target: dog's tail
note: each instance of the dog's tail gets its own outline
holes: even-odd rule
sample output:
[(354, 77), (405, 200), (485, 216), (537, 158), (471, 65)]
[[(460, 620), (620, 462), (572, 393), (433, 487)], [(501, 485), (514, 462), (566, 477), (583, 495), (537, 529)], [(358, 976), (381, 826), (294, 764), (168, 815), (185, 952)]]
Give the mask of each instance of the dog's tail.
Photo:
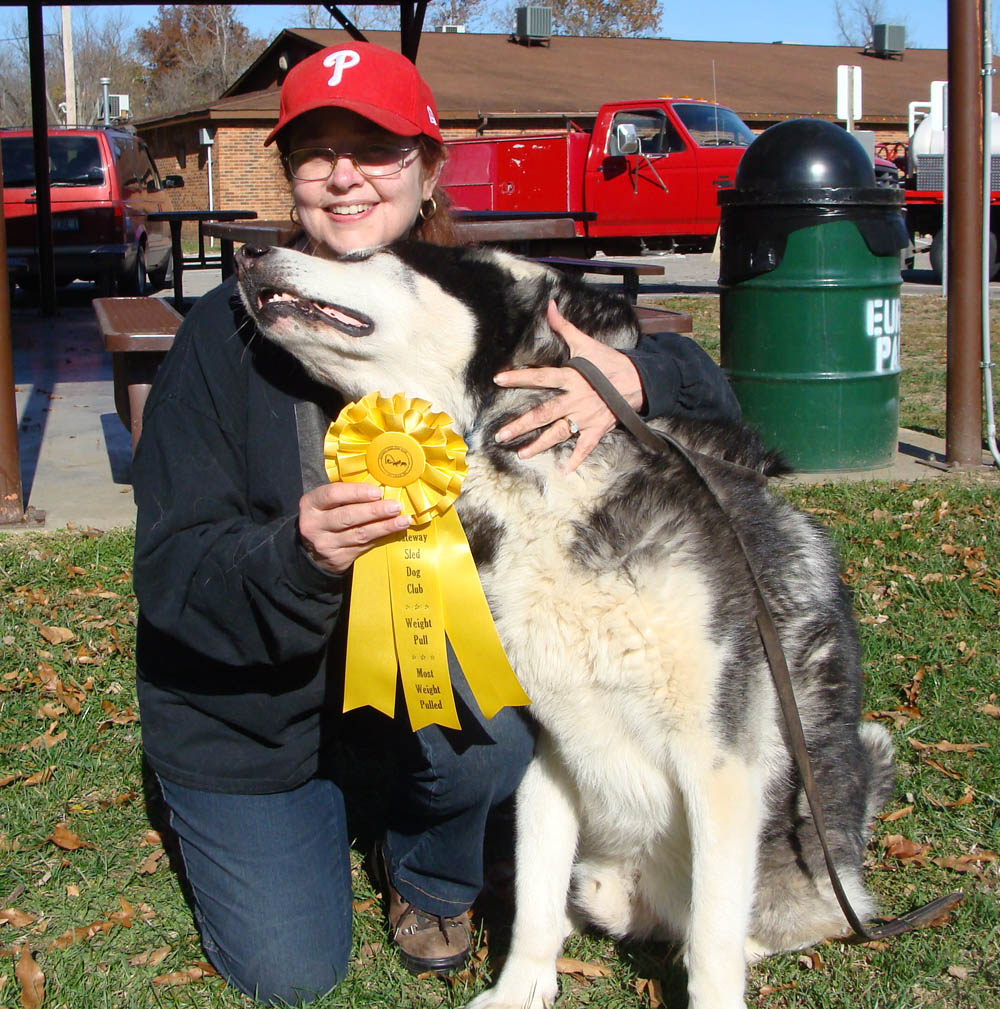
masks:
[(859, 727), (859, 735), (870, 765), (869, 785), (866, 798), (865, 823), (871, 824), (892, 795), (895, 779), (893, 742), (890, 735), (884, 727), (875, 722), (863, 722)]

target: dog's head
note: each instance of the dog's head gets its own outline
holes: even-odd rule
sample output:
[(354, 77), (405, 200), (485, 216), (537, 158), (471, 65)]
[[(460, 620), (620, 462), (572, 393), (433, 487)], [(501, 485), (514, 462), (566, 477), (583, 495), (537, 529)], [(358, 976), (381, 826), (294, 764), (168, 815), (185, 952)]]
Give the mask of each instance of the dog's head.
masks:
[[(241, 299), (262, 334), (298, 359), (312, 377), (354, 400), (374, 391), (424, 398), (453, 418), (459, 431), (471, 431), (485, 403), (495, 402), (498, 390), (491, 380), (498, 371), (512, 367), (564, 364), (568, 355), (564, 342), (551, 331), (545, 319), (545, 304), (553, 297), (567, 316), (591, 335), (628, 346), (635, 341), (634, 325), (626, 306), (604, 296), (587, 294), (541, 265), (492, 250), (435, 247), (416, 243), (401, 243), (331, 261), (286, 249), (241, 249), (236, 258)], [(582, 305), (591, 305), (589, 318), (579, 317)], [(603, 308), (594, 315), (594, 298)]]

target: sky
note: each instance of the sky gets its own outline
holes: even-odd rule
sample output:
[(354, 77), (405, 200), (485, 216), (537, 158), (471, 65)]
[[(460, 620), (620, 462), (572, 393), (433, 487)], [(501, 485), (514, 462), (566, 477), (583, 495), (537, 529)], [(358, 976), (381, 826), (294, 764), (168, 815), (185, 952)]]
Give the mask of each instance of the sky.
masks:
[[(834, 13), (835, 0), (719, 0), (711, 3), (674, 2), (662, 0), (666, 14), (661, 25), (660, 35), (674, 39), (771, 43), (779, 41), (819, 45), (837, 45), (839, 40)], [(890, 23), (905, 23), (907, 27), (907, 46), (923, 48), (946, 48), (947, 0), (891, 0), (886, 5)], [(296, 6), (238, 5), (241, 19), (254, 34), (272, 37), (285, 27), (294, 27)], [(135, 26), (140, 27), (155, 19), (156, 6), (137, 6), (129, 9)], [(432, 27), (434, 6), (431, 5), (425, 27)], [(902, 20), (895, 18), (893, 14), (902, 14)]]

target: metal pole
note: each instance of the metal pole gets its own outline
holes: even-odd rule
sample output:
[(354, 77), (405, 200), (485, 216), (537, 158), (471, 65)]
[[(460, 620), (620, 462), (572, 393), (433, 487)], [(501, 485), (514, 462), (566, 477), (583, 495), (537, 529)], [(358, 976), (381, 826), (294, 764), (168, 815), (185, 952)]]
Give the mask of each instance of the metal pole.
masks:
[(980, 173), (983, 153), (981, 77), (979, 71), (981, 24), (978, 0), (948, 0), (948, 147), (947, 152), (949, 213), (947, 247), (948, 310), (947, 341), (946, 460), (953, 467), (981, 466), (982, 406), (980, 380), (981, 317), (980, 313), (982, 190)]
[(29, 48), (29, 63), (36, 190), (37, 195), (36, 216), (38, 231), (40, 302), (42, 315), (54, 315), (56, 308), (54, 256), (50, 184), (49, 179), (49, 153), (43, 31), (43, 9), (41, 3), (30, 3), (27, 9)]
[(109, 87), (111, 83), (111, 78), (105, 77), (99, 79), (102, 88), (103, 104), (103, 124), (110, 127), (109, 100)]
[(982, 338), (983, 398), (985, 412), (987, 445), (995, 464), (1000, 467), (1000, 451), (996, 439), (997, 433), (993, 397), (991, 341), (990, 294), (991, 250), (996, 240), (992, 232), (992, 174), (993, 96), (992, 79), (995, 72), (993, 61), (992, 16), (992, 0), (983, 0), (982, 10), (983, 46), (982, 72), (983, 76), (983, 225), (983, 268), (981, 302)]
[[(9, 293), (9, 286), (6, 280), (7, 266), (5, 225), (3, 219), (2, 200), (0, 200), (0, 285), (0, 525), (23, 522), (23, 502), (17, 430), (17, 416), (14, 384)], [(0, 196), (2, 196), (2, 180), (0, 180)]]
[(66, 126), (78, 126), (74, 54), (72, 32), (71, 6), (62, 6), (62, 15), (63, 46), (66, 117)]

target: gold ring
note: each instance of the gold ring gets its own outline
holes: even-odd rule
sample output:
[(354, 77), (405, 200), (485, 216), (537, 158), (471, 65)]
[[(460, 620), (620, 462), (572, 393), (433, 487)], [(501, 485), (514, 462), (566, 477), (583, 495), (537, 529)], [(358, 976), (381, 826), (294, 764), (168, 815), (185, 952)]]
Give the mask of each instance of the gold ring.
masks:
[(578, 434), (580, 429), (578, 425), (570, 418), (566, 416), (566, 420), (569, 426), (570, 435), (574, 436)]

